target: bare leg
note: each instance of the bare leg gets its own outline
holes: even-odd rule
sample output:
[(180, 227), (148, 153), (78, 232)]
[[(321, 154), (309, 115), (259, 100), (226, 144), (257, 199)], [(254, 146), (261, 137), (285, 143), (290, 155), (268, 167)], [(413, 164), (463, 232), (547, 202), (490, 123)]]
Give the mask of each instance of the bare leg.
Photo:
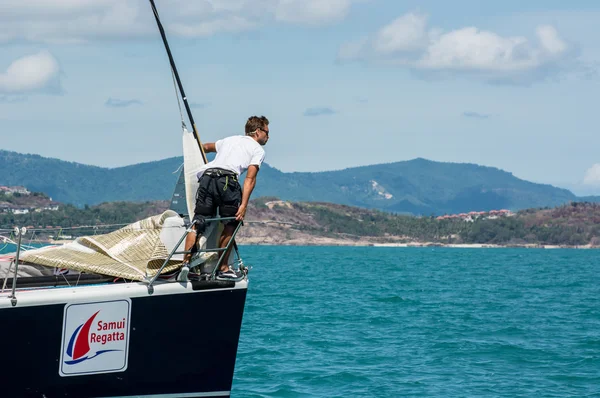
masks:
[(187, 235), (185, 240), (185, 244), (184, 248), (187, 253), (184, 256), (184, 263), (189, 263), (191, 259), (192, 253), (191, 255), (191, 250), (195, 244), (197, 239), (197, 234), (195, 226), (193, 226), (192, 229)]
[[(226, 247), (230, 241), (236, 226), (235, 224), (226, 224), (223, 230), (219, 240), (219, 247), (222, 248)], [(228, 267), (228, 261), (231, 250), (231, 246), (225, 254), (219, 268), (222, 271), (227, 271)]]

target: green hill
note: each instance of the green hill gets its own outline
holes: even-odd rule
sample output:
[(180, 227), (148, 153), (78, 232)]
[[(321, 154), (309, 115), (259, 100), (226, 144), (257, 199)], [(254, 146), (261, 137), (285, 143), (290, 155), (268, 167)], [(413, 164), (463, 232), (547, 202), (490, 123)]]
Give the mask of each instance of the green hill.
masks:
[[(282, 173), (275, 169), (268, 169), (261, 176), (262, 180), (257, 186), (258, 196), (277, 196), (283, 199), (299, 201), (321, 201), (402, 213), (425, 214), (459, 213), (474, 210), (507, 209), (516, 210), (537, 207), (555, 206), (578, 199), (571, 191), (543, 184), (532, 183), (515, 177), (510, 173), (494, 168), (472, 164), (436, 162), (423, 159), (416, 159), (408, 161), (359, 167), (336, 171), (313, 173)], [(588, 197), (587, 201), (593, 201), (594, 197)]]
[(56, 201), (73, 204), (77, 206), (90, 205), (112, 201), (138, 201), (170, 199), (178, 173), (176, 173), (182, 162), (182, 158), (173, 158), (112, 169), (86, 165), (33, 155), (0, 150), (0, 185), (21, 185), (27, 187), (30, 191), (43, 192)]
[[(437, 162), (423, 159), (414, 160), (314, 173), (308, 172), (284, 173), (266, 164), (262, 167), (253, 197), (272, 196), (286, 200), (327, 202), (397, 213), (429, 214), (459, 213), (474, 210), (480, 211), (504, 208), (512, 210), (541, 207), (552, 207), (580, 199), (568, 190), (522, 180), (503, 170), (473, 164)], [(106, 168), (91, 166), (33, 155), (0, 150), (0, 185), (22, 185), (33, 191), (46, 193), (56, 201), (82, 206), (114, 201), (169, 200), (178, 176), (177, 170), (183, 161), (180, 157), (116, 168)], [(586, 197), (585, 201), (600, 201), (600, 197)]]

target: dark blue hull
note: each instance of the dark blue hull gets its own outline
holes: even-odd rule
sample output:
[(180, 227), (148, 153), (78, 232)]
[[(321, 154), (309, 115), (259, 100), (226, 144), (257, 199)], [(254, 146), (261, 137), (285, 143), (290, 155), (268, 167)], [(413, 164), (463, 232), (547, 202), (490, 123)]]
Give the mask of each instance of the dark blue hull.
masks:
[[(59, 374), (65, 306), (70, 303), (31, 305), (21, 301), (14, 307), (0, 307), (0, 339), (4, 342), (2, 363), (0, 371), (0, 397), (122, 397), (126, 396), (171, 397), (222, 397), (230, 394), (247, 288), (215, 289), (212, 285), (198, 285), (182, 294), (151, 294), (141, 297), (131, 297), (131, 309), (128, 362), (125, 370), (120, 372), (64, 377)], [(89, 287), (53, 288), (59, 290), (89, 289)]]

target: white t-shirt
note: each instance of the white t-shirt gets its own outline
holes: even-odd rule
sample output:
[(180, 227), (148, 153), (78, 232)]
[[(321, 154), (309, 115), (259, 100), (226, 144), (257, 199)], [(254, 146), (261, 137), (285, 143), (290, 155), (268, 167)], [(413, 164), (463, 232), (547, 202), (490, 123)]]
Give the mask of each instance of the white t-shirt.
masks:
[(265, 156), (265, 152), (261, 145), (249, 136), (231, 136), (215, 142), (216, 150), (216, 156), (214, 160), (206, 164), (200, 168), (197, 177), (200, 178), (205, 170), (212, 168), (218, 168), (230, 171), (235, 173), (239, 176), (245, 172), (250, 165), (256, 165), (260, 168)]

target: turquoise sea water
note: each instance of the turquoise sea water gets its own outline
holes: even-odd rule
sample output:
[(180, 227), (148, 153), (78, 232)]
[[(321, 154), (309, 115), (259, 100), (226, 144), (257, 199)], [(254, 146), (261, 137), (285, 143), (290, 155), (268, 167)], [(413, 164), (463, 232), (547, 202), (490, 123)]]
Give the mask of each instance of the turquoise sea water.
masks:
[(313, 247), (241, 247), (243, 258), (253, 266), (239, 346), (232, 397), (349, 397), (458, 396), (531, 397), (600, 396), (600, 251), (594, 250)]
[[(16, 245), (12, 244), (6, 243), (0, 240), (0, 255), (2, 254), (15, 253), (17, 249)], [(23, 243), (23, 244), (26, 248), (39, 247), (45, 246), (45, 244), (32, 244), (28, 242)]]

